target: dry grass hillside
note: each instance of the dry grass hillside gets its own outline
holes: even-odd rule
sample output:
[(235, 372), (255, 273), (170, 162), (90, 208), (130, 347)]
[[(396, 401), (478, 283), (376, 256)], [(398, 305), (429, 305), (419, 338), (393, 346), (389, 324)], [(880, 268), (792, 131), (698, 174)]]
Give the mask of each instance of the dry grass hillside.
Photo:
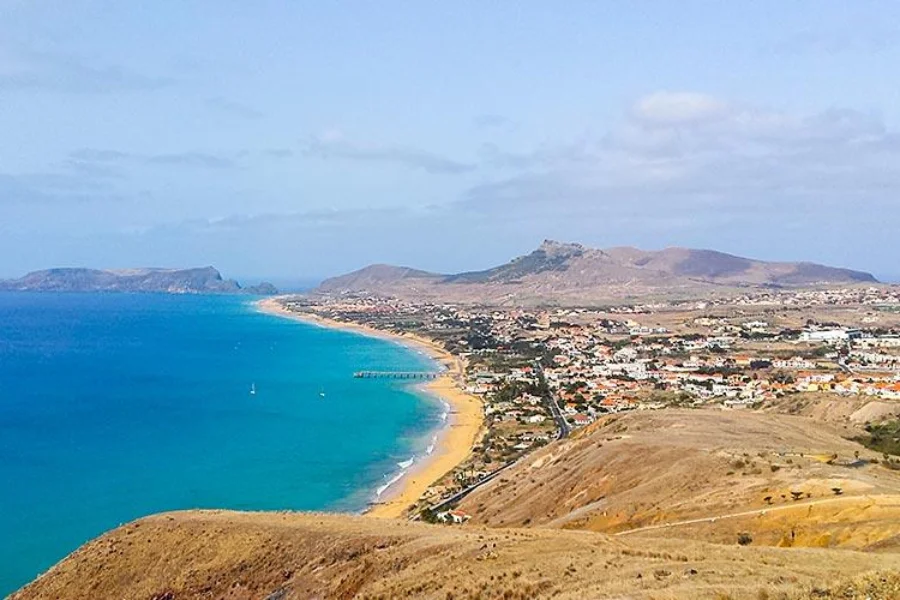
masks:
[(828, 546), (882, 550), (900, 547), (900, 473), (873, 462), (879, 455), (841, 437), (840, 428), (803, 417), (736, 411), (704, 410), (669, 410), (641, 412), (608, 417), (568, 439), (540, 450), (464, 500), (460, 508), (472, 513), (474, 522), (497, 527), (534, 526), (581, 529), (617, 534), (700, 539), (734, 545), (742, 532), (749, 535), (754, 545)]
[(900, 402), (875, 399), (863, 396), (844, 397), (824, 392), (791, 395), (771, 401), (760, 407), (764, 411), (773, 413), (805, 416), (814, 420), (834, 424), (849, 436), (862, 434), (862, 427), (867, 423), (875, 423), (888, 419), (900, 418)]
[(900, 555), (801, 549), (722, 547), (690, 541), (616, 538), (589, 532), (536, 529), (484, 529), (476, 527), (445, 527), (361, 517), (314, 514), (216, 512), (165, 513), (123, 526), (82, 547), (40, 579), (13, 595), (12, 600), (86, 599), (157, 600), (211, 599), (266, 600), (377, 598), (552, 598), (717, 599), (895, 598), (900, 586)]

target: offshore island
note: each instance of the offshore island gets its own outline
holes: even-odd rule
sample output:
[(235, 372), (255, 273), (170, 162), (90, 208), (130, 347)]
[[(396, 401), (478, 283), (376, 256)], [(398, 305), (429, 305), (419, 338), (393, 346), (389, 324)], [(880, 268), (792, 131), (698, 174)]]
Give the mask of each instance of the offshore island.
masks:
[(326, 282), (309, 294), (273, 297), (259, 302), (259, 309), (325, 326), (384, 336), (426, 352), (446, 369), (426, 386), (451, 405), (451, 416), (436, 448), (363, 516), (273, 512), (189, 511), (152, 516), (127, 524), (83, 546), (11, 598), (134, 598), (168, 600), (187, 598), (599, 598), (897, 598), (900, 588), (900, 286), (882, 284), (868, 273), (807, 263), (768, 263), (712, 251), (676, 248), (651, 253), (632, 248), (598, 249), (549, 241), (531, 253), (489, 270), (447, 275), (379, 264)]

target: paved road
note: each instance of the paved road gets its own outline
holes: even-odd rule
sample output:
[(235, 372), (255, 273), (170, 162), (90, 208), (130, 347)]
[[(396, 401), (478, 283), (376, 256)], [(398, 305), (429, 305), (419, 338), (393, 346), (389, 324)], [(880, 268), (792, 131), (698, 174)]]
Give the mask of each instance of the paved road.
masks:
[(562, 412), (556, 400), (552, 395), (548, 394), (545, 399), (547, 402), (551, 412), (559, 430), (557, 439), (562, 439), (569, 436), (572, 429)]
[[(504, 465), (491, 473), (476, 483), (458, 492), (430, 508), (434, 512), (439, 512), (450, 507), (453, 504), (461, 500), (475, 490), (496, 478), (501, 473), (519, 461), (514, 461)], [(411, 520), (417, 520), (420, 516), (416, 514), (410, 517)]]
[(725, 519), (735, 518), (758, 515), (801, 507), (840, 502), (850, 500), (859, 500), (863, 498), (871, 500), (871, 496), (841, 496), (837, 497), (804, 502), (799, 502), (760, 509), (722, 515), (711, 517), (694, 519), (647, 526), (620, 532), (613, 535), (620, 536), (655, 530), (702, 523), (710, 523)]
[[(572, 430), (571, 426), (568, 422), (561, 410), (554, 396), (548, 393), (544, 399), (558, 428), (558, 434), (557, 439), (562, 439), (568, 436)], [(536, 362), (534, 368), (543, 379), (543, 369), (539, 362)]]
[[(499, 474), (515, 464), (523, 458), (530, 455), (530, 452), (515, 461), (508, 463), (494, 471), (483, 479), (476, 483), (458, 492), (452, 496), (431, 507), (431, 511), (438, 512), (445, 509), (459, 501), (475, 490), (496, 478)], [(552, 394), (547, 394), (544, 398), (558, 427), (558, 434), (557, 439), (562, 439), (566, 437), (570, 434), (572, 429), (562, 412)], [(542, 377), (543, 371), (539, 363), (535, 363), (535, 368)], [(417, 521), (420, 515), (416, 514), (409, 518)]]

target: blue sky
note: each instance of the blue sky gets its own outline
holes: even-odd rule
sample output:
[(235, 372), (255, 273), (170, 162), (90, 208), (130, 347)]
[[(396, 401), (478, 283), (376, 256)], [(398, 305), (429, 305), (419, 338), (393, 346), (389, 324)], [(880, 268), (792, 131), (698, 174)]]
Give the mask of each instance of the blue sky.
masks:
[(596, 246), (707, 247), (765, 259), (810, 260), (898, 275), (896, 231), (900, 216), (900, 95), (895, 68), (900, 62), (900, 4), (889, 2), (566, 2), (215, 2), (160, 0), (150, 3), (0, 0), (0, 277), (50, 266), (181, 266), (214, 264), (229, 275), (304, 278), (334, 274), (373, 262), (401, 263), (442, 272), (486, 267), (530, 250), (546, 237)]

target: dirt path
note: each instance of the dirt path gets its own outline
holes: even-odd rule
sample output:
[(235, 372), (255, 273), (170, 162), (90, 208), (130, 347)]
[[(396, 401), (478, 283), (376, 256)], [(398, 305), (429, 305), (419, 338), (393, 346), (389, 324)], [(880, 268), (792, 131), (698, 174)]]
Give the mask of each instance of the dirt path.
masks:
[(620, 532), (613, 535), (621, 536), (661, 529), (701, 523), (712, 523), (724, 519), (736, 518), (759, 515), (802, 507), (847, 501), (864, 499), (873, 500), (872, 496), (865, 495), (863, 496), (843, 496), (804, 502), (799, 502), (778, 506), (771, 506), (766, 508), (727, 514), (710, 517), (694, 519), (647, 526)]

